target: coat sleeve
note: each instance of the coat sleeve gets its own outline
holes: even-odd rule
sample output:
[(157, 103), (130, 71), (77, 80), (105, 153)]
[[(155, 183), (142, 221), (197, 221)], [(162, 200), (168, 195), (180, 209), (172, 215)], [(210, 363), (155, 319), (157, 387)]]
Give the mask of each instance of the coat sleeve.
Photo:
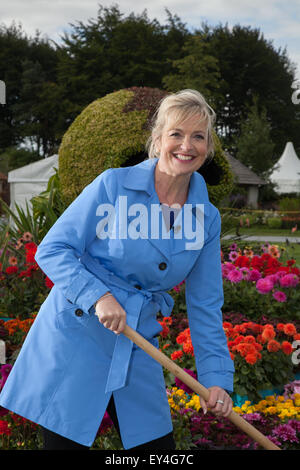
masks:
[(76, 304), (86, 312), (92, 307), (96, 300), (109, 290), (104, 283), (85, 268), (79, 259), (92, 241), (96, 238), (96, 226), (99, 219), (96, 215), (97, 208), (100, 203), (110, 203), (113, 198), (111, 194), (112, 182), (110, 177), (112, 170), (108, 169), (92, 181), (70, 205), (53, 225), (39, 245), (35, 256), (35, 260), (42, 270), (61, 291), (70, 302)]
[(193, 268), (186, 279), (186, 302), (190, 329), (195, 358), (198, 380), (204, 387), (219, 386), (229, 392), (233, 392), (233, 383), (234, 365), (229, 352), (226, 336), (223, 327), (222, 313), (221, 309), (224, 301), (221, 265), (220, 244), (221, 219), (219, 211), (211, 204), (211, 208), (217, 211), (209, 228), (207, 239)]

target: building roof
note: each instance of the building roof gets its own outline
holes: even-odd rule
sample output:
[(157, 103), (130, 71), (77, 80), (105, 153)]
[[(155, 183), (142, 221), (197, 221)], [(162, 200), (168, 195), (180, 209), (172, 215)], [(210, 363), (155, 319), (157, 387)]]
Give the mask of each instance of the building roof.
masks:
[(238, 184), (253, 185), (262, 185), (266, 184), (266, 181), (260, 177), (246, 166), (227, 152), (225, 151), (225, 155), (229, 163), (231, 170), (236, 177)]

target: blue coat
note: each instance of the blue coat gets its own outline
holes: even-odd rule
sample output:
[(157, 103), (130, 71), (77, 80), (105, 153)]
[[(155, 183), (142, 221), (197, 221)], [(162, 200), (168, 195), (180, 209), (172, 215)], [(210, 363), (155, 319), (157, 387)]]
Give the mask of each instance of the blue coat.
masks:
[[(197, 217), (196, 204), (204, 204), (204, 243), (197, 248), (187, 249), (185, 236), (175, 236), (183, 223), (178, 215), (169, 237), (134, 236), (135, 230), (128, 236), (104, 236), (104, 221), (109, 232), (109, 220), (115, 221), (117, 226), (134, 221), (129, 209), (134, 204), (143, 204), (135, 209), (158, 207), (159, 201), (154, 184), (154, 170), (158, 160), (150, 159), (134, 166), (106, 170), (87, 186), (53, 226), (39, 245), (35, 260), (53, 282), (54, 286), (42, 306), (31, 328), (0, 396), (0, 405), (59, 434), (87, 446), (92, 445), (112, 393), (114, 397), (124, 448), (128, 449), (171, 432), (172, 426), (162, 367), (122, 334), (118, 336), (103, 326), (95, 315), (93, 303), (107, 291), (111, 291), (127, 313), (127, 323), (157, 347), (159, 334), (162, 328), (156, 318), (159, 311), (167, 317), (171, 314), (174, 301), (167, 291), (186, 279), (186, 302), (199, 382), (208, 387), (216, 385), (232, 392), (234, 370), (222, 324), (223, 293), (220, 254), (220, 213), (210, 201), (203, 177), (195, 171), (191, 177), (186, 207), (192, 208), (193, 218)], [(115, 218), (110, 219), (102, 209), (116, 207)], [(128, 207), (128, 215), (124, 214), (124, 200)]]

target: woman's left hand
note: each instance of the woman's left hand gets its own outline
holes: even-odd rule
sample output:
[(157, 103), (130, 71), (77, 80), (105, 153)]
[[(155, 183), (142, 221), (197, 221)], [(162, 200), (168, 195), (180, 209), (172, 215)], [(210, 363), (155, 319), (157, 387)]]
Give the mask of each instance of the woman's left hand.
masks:
[(206, 413), (208, 408), (217, 416), (227, 417), (232, 410), (232, 401), (230, 397), (225, 390), (217, 386), (213, 386), (208, 388), (209, 392), (209, 397), (208, 401), (205, 401), (204, 398), (200, 397), (200, 403), (203, 410), (204, 414)]

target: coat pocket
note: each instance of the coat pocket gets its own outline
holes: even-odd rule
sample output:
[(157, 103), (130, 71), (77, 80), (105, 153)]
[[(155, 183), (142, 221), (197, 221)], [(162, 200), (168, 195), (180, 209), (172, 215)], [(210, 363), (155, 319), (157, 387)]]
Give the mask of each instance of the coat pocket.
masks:
[(56, 324), (59, 329), (77, 329), (82, 327), (86, 325), (90, 319), (90, 314), (84, 312), (81, 308), (76, 305), (72, 305), (71, 307), (68, 307), (57, 313), (56, 318)]

